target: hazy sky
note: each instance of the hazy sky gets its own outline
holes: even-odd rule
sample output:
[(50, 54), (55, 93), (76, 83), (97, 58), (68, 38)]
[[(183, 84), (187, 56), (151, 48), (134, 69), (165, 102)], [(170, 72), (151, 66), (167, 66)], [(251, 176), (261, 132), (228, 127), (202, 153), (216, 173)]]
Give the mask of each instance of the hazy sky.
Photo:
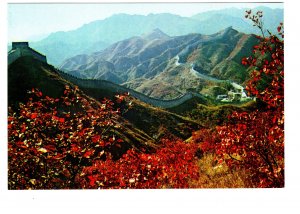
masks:
[(104, 19), (116, 13), (139, 14), (146, 15), (150, 13), (164, 13), (162, 12), (177, 14), (183, 16), (191, 16), (198, 13), (210, 10), (216, 10), (230, 7), (245, 8), (251, 8), (259, 6), (266, 6), (272, 8), (283, 8), (283, 3), (167, 3), (131, 3), (123, 4), (102, 3), (98, 4), (8, 4), (8, 41), (35, 39), (36, 36), (46, 35), (52, 32), (61, 31), (66, 31), (78, 28), (84, 24), (96, 20)]

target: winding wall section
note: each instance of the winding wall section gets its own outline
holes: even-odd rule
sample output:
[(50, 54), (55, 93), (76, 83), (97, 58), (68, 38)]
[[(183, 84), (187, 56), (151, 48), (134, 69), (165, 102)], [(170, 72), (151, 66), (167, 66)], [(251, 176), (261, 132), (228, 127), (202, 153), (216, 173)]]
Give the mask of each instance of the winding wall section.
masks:
[(103, 89), (108, 89), (114, 92), (115, 93), (124, 93), (129, 92), (131, 96), (132, 96), (144, 102), (157, 107), (166, 108), (171, 108), (179, 105), (194, 97), (196, 97), (206, 99), (204, 96), (198, 93), (191, 92), (187, 92), (187, 93), (181, 96), (171, 100), (164, 100), (153, 98), (129, 88), (119, 85), (113, 83), (105, 80), (103, 80), (81, 79), (66, 73), (59, 70), (57, 70), (57, 71), (62, 77), (76, 85), (80, 87), (86, 88)]

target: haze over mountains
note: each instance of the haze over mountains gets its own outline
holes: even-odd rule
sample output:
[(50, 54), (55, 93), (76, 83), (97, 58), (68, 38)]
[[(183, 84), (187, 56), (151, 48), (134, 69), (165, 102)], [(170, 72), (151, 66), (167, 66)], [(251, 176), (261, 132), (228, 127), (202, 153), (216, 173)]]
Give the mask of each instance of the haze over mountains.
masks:
[[(182, 17), (178, 15), (164, 13), (160, 14), (139, 15), (117, 14), (103, 20), (99, 20), (86, 24), (79, 28), (68, 32), (56, 32), (51, 34), (46, 38), (38, 42), (29, 43), (32, 48), (46, 55), (49, 63), (74, 76), (85, 79), (101, 79), (113, 82), (135, 90), (149, 96), (160, 99), (173, 99), (192, 91), (202, 94), (215, 96), (216, 86), (218, 93), (229, 91), (228, 81), (233, 81), (239, 84), (243, 84), (249, 76), (249, 70), (240, 64), (242, 57), (252, 55), (251, 49), (257, 42), (257, 38), (251, 33), (260, 34), (244, 17), (245, 9), (231, 8), (227, 9), (205, 12), (189, 17)], [(262, 10), (266, 18), (264, 22), (265, 29), (275, 32), (276, 27), (283, 19), (283, 10), (261, 7), (254, 10)]]
[[(163, 13), (165, 14), (150, 14), (146, 16), (142, 15), (117, 14), (103, 20), (99, 20), (86, 24), (79, 28), (71, 31), (63, 32), (56, 32), (51, 34), (46, 38), (38, 42), (30, 43), (33, 48), (47, 55), (49, 63), (58, 66), (65, 60), (76, 55), (83, 54), (90, 54), (104, 49), (114, 43), (135, 36), (140, 36), (150, 32), (158, 27), (161, 31), (170, 36), (176, 36), (185, 35), (191, 33), (212, 34), (231, 26), (238, 31), (246, 33), (259, 33), (251, 24), (244, 19), (245, 9), (230, 8), (221, 10), (204, 12), (190, 17), (182, 17), (178, 15)], [(265, 27), (271, 31), (275, 32), (277, 24), (283, 20), (283, 9), (272, 9), (265, 7), (255, 8), (264, 11), (265, 21)]]

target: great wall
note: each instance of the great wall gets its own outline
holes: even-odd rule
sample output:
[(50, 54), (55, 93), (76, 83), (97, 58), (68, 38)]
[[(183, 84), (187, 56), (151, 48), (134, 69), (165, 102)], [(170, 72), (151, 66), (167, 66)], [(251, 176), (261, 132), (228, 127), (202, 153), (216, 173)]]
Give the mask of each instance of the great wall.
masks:
[(46, 56), (40, 53), (29, 47), (29, 46), (28, 42), (13, 42), (12, 44), (12, 48), (8, 53), (8, 65), (9, 65), (19, 58), (23, 56), (31, 56), (36, 59), (43, 62), (47, 63), (47, 61)]
[(203, 99), (207, 99), (202, 95), (198, 93), (192, 92), (188, 92), (185, 94), (181, 96), (171, 100), (164, 100), (153, 98), (129, 88), (123, 87), (125, 86), (118, 85), (109, 81), (103, 80), (81, 79), (61, 71), (57, 69), (56, 71), (65, 79), (80, 87), (85, 88), (104, 89), (108, 89), (114, 93), (124, 93), (129, 92), (129, 94), (137, 99), (141, 100), (141, 101), (154, 106), (164, 108), (171, 108), (179, 105), (194, 97), (202, 98)]
[[(64, 78), (78, 86), (84, 88), (108, 89), (115, 93), (122, 93), (129, 92), (131, 96), (132, 96), (144, 102), (157, 107), (166, 108), (171, 108), (180, 105), (194, 97), (197, 97), (201, 99), (207, 99), (205, 96), (199, 93), (192, 92), (188, 92), (181, 96), (174, 99), (168, 100), (164, 100), (153, 98), (129, 88), (123, 87), (125, 86), (118, 85), (109, 81), (103, 80), (81, 79), (64, 72), (57, 69), (57, 72)], [(184, 64), (180, 61), (182, 55), (184, 55), (186, 50), (203, 43), (215, 40), (222, 39), (232, 27), (227, 27), (223, 32), (215, 34), (214, 38), (209, 38), (199, 41), (195, 41), (192, 46), (187, 47), (176, 56), (176, 65)], [(215, 78), (214, 81), (217, 81)], [(218, 80), (223, 81), (225, 80)]]
[[(157, 107), (166, 108), (171, 108), (180, 105), (185, 102), (194, 97), (197, 97), (201, 99), (206, 100), (207, 98), (203, 95), (199, 93), (192, 92), (188, 92), (181, 96), (174, 99), (168, 100), (164, 100), (153, 98), (129, 88), (104, 80), (90, 79), (81, 79), (59, 70), (59, 69), (54, 68), (60, 76), (74, 84), (82, 88), (102, 89), (106, 90), (108, 89), (114, 93), (124, 93), (129, 92), (131, 96), (144, 102)], [(31, 56), (36, 59), (43, 62), (47, 63), (46, 56), (43, 55), (29, 47), (28, 42), (13, 42), (12, 46), (12, 50), (8, 51), (8, 66), (13, 62), (19, 58), (23, 56)], [(206, 42), (218, 39), (222, 39), (227, 32), (233, 28), (229, 27), (222, 32), (215, 35), (215, 37), (201, 40), (203, 41), (194, 42), (193, 46), (197, 44)], [(193, 47), (188, 47), (176, 55), (176, 67), (185, 63), (180, 61), (181, 57), (183, 56), (186, 50)], [(191, 72), (197, 73), (197, 76), (204, 77), (194, 69), (193, 65), (191, 65)], [(210, 77), (214, 81), (225, 81), (223, 80), (218, 80), (214, 78)], [(240, 87), (238, 84), (234, 83)]]
[[(55, 68), (56, 72), (65, 79), (74, 84), (80, 87), (84, 88), (103, 89), (107, 90), (108, 89), (114, 93), (124, 93), (129, 92), (131, 96), (144, 102), (157, 107), (166, 108), (171, 108), (179, 105), (194, 97), (202, 98), (203, 99), (207, 99), (202, 95), (198, 93), (188, 92), (181, 96), (174, 99), (168, 100), (164, 100), (153, 98), (129, 88), (104, 80), (85, 79), (81, 79), (66, 73)], [(23, 56), (30, 56), (42, 62), (47, 63), (46, 56), (43, 55), (34, 50), (29, 47), (28, 42), (13, 42), (12, 46), (12, 50), (8, 51), (8, 65), (9, 65), (19, 58)]]

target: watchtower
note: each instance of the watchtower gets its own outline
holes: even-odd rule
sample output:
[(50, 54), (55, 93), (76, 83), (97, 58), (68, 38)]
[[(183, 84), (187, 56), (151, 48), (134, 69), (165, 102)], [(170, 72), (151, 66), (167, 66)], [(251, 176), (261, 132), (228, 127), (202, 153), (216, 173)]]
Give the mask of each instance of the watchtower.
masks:
[(29, 48), (29, 46), (28, 42), (12, 42), (12, 49), (23, 48)]
[(9, 65), (17, 59), (24, 56), (30, 56), (40, 61), (47, 63), (47, 61), (46, 56), (29, 47), (29, 43), (27, 42), (12, 42), (12, 48), (8, 53), (8, 65)]

